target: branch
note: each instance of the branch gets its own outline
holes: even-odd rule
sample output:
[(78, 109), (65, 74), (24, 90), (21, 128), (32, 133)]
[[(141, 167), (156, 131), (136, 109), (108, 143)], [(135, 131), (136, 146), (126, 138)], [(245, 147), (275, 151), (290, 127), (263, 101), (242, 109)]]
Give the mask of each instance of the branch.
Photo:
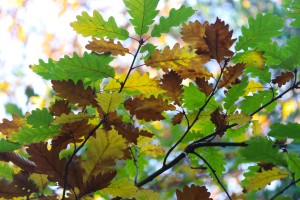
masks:
[(201, 156), (201, 155), (196, 152), (193, 152), (191, 153), (197, 156), (202, 160), (203, 160), (203, 161), (210, 169), (214, 175), (216, 179), (220, 185), (222, 187), (228, 198), (228, 199), (232, 200), (232, 199), (225, 187), (222, 183), (220, 179), (218, 177), (215, 170), (214, 170), (207, 160)]
[(295, 181), (294, 180), (287, 186), (280, 191), (271, 198), (269, 199), (271, 200), (275, 200), (275, 198), (282, 194), (283, 194), (284, 190), (285, 191), (292, 186), (299, 182), (300, 182), (300, 178)]

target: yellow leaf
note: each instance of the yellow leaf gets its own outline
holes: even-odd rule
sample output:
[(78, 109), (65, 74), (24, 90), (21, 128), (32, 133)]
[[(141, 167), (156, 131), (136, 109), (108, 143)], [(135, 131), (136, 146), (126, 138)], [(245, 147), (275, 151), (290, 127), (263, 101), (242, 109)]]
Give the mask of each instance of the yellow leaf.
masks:
[(131, 198), (135, 197), (136, 193), (138, 192), (138, 188), (135, 186), (133, 182), (128, 181), (128, 179), (124, 178), (117, 180), (112, 182), (109, 186), (101, 190), (101, 193), (104, 194), (108, 194), (113, 196), (114, 197)]
[(237, 59), (238, 59), (238, 61), (246, 64), (246, 66), (252, 67), (260, 69), (262, 69), (264, 68), (265, 60), (262, 55), (263, 53), (259, 51), (246, 51), (239, 55)]
[(145, 189), (141, 189), (136, 193), (135, 198), (137, 200), (159, 200), (161, 199), (159, 193), (157, 192), (152, 191), (154, 190)]
[[(144, 95), (149, 96), (155, 94), (160, 94), (166, 92), (160, 88), (159, 89), (158, 82), (156, 79), (152, 79), (149, 77), (149, 73), (145, 73), (141, 76), (140, 73), (136, 71), (129, 77), (123, 89), (124, 91), (131, 92), (135, 92), (137, 91), (144, 94)], [(113, 79), (111, 79), (107, 86), (103, 89), (106, 91), (110, 91), (114, 92), (115, 91), (119, 91), (120, 87), (119, 83)], [(122, 82), (125, 80), (126, 74), (124, 74), (118, 79)]]
[(145, 63), (147, 65), (154, 68), (159, 67), (165, 72), (169, 72), (169, 68), (175, 71), (183, 78), (189, 78), (194, 79), (197, 77), (203, 77), (208, 80), (213, 75), (207, 71), (203, 65), (210, 59), (207, 55), (197, 55), (194, 50), (190, 50), (188, 46), (181, 48), (177, 42), (171, 50), (168, 45), (161, 53), (159, 50), (155, 50), (153, 54)]
[(111, 171), (115, 164), (115, 159), (121, 159), (124, 155), (123, 150), (127, 147), (125, 139), (117, 133), (114, 129), (106, 133), (103, 129), (98, 129), (96, 132), (96, 137), (91, 137), (88, 142), (88, 148), (86, 151), (86, 160), (81, 163), (86, 172), (84, 177), (84, 181), (89, 180), (89, 176), (97, 175), (100, 171), (101, 172)]
[(116, 92), (110, 93), (103, 92), (100, 94), (98, 94), (96, 100), (97, 100), (99, 104), (102, 108), (105, 113), (113, 112), (119, 106), (121, 102), (123, 102), (125, 97), (125, 93), (120, 93)]
[(141, 147), (140, 153), (146, 153), (146, 154), (151, 156), (155, 158), (157, 158), (158, 155), (164, 155), (164, 151), (165, 152), (163, 148), (161, 146), (153, 144), (149, 144), (149, 143)]
[(251, 80), (247, 86), (245, 90), (245, 92), (244, 96), (247, 96), (250, 92), (253, 93), (258, 92), (256, 91), (261, 91), (263, 90), (263, 86), (260, 82), (256, 82), (253, 80)]
[(261, 125), (259, 121), (260, 120), (253, 120), (252, 122), (251, 129), (252, 127), (252, 132), (254, 136), (258, 136), (261, 135), (262, 131), (261, 130)]
[(80, 121), (84, 119), (91, 119), (95, 117), (90, 115), (91, 114), (85, 113), (77, 113), (79, 114), (71, 113), (67, 114), (63, 113), (61, 116), (57, 116), (54, 121), (53, 123), (54, 125), (58, 125), (68, 123), (72, 123), (78, 121)]
[(93, 51), (93, 52), (102, 53), (109, 52), (113, 55), (120, 55), (124, 56), (126, 54), (124, 53), (129, 53), (129, 49), (123, 47), (121, 43), (118, 41), (116, 45), (114, 42), (114, 40), (110, 39), (111, 40), (107, 41), (103, 39), (98, 40), (95, 38), (92, 39), (94, 40), (88, 43), (90, 44), (86, 45), (86, 48)]
[(275, 167), (273, 167), (272, 170), (263, 171), (259, 173), (255, 173), (254, 176), (249, 177), (247, 181), (248, 181), (245, 187), (248, 190), (246, 191), (250, 191), (262, 189), (268, 184), (275, 180), (280, 180), (278, 179), (284, 178), (288, 176), (288, 173)]
[(38, 188), (40, 193), (41, 192), (48, 186), (49, 181), (47, 177), (49, 176), (45, 174), (43, 174), (34, 173), (30, 175), (29, 178), (30, 180), (34, 181), (34, 182)]
[(234, 113), (234, 114), (227, 116), (226, 119), (227, 122), (235, 123), (239, 125), (241, 125), (249, 123), (250, 119), (251, 121), (251, 116), (241, 113)]
[(298, 106), (297, 101), (294, 99), (289, 99), (291, 100), (284, 101), (282, 104), (282, 119), (285, 120), (290, 116), (290, 114), (294, 113), (297, 110)]

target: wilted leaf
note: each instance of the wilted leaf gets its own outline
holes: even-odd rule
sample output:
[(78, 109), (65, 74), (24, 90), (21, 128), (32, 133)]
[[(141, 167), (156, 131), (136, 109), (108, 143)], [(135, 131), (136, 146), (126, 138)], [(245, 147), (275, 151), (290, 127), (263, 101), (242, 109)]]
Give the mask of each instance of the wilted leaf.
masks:
[(201, 91), (208, 96), (211, 94), (213, 88), (213, 84), (209, 84), (208, 81), (205, 80), (205, 78), (201, 78), (197, 77), (195, 82), (199, 88), (200, 90)]
[(237, 39), (231, 39), (233, 31), (229, 31), (229, 24), (225, 25), (225, 22), (220, 20), (221, 19), (217, 18), (215, 23), (213, 24), (207, 25), (205, 28), (205, 38), (204, 36), (205, 41), (208, 46), (209, 52), (212, 59), (216, 59), (218, 63), (233, 55), (233, 52), (229, 49), (235, 41)]
[(84, 11), (79, 15), (76, 17), (78, 21), (73, 22), (70, 24), (77, 33), (81, 34), (85, 37), (91, 36), (99, 38), (106, 37), (110, 38), (111, 39), (117, 38), (121, 40), (125, 40), (128, 38), (129, 34), (127, 30), (123, 28), (119, 28), (116, 23), (114, 18), (113, 17), (109, 17), (108, 21), (105, 21), (102, 16), (98, 11), (94, 10), (93, 15), (92, 17), (88, 15), (88, 13)]
[(175, 106), (170, 104), (169, 105), (167, 100), (163, 100), (161, 95), (158, 95), (158, 99), (153, 96), (149, 98), (140, 99), (138, 98), (131, 99), (127, 99), (124, 103), (126, 109), (129, 110), (131, 115), (136, 115), (137, 119), (142, 119), (146, 121), (157, 120), (162, 120), (166, 118), (162, 115), (163, 110), (164, 111), (169, 110), (175, 110)]
[(166, 90), (166, 93), (165, 93), (170, 99), (171, 100), (178, 105), (181, 105), (180, 101), (179, 101), (181, 96), (183, 92), (182, 80), (178, 75), (177, 73), (172, 70), (166, 74), (163, 75), (163, 79), (161, 81), (162, 83), (158, 86), (164, 90)]
[(194, 79), (197, 77), (205, 77), (205, 79), (209, 79), (213, 75), (205, 69), (202, 65), (210, 59), (206, 57), (208, 56), (196, 55), (195, 50), (191, 50), (186, 46), (180, 49), (180, 46), (177, 42), (171, 50), (168, 45), (161, 53), (159, 50), (155, 50), (151, 57), (147, 60), (146, 60), (145, 64), (154, 68), (159, 67), (164, 71), (167, 72), (171, 69), (178, 73), (182, 78), (187, 78)]
[(67, 99), (67, 101), (74, 104), (78, 103), (78, 106), (83, 107), (90, 105), (94, 105), (93, 106), (97, 105), (94, 94), (93, 89), (89, 86), (85, 89), (83, 85), (83, 83), (80, 79), (75, 85), (74, 81), (69, 79), (68, 81), (58, 81), (52, 80), (51, 82), (53, 86), (52, 86), (58, 97), (62, 98)]
[(220, 108), (218, 108), (213, 112), (211, 114), (211, 120), (216, 126), (216, 133), (221, 136), (224, 134), (225, 128), (227, 124), (226, 117), (226, 115), (220, 111)]
[(223, 75), (222, 80), (219, 82), (218, 87), (219, 88), (225, 87), (228, 88), (233, 83), (234, 83), (237, 78), (242, 74), (244, 69), (245, 69), (245, 64), (243, 64), (239, 63), (231, 67), (226, 68)]
[(104, 40), (106, 39), (101, 39), (97, 40), (96, 38), (93, 38), (93, 41), (89, 42), (90, 43), (86, 45), (86, 49), (87, 49), (100, 54), (109, 52), (110, 53), (113, 55), (120, 55), (124, 56), (127, 53), (129, 53), (129, 49), (123, 47), (121, 43), (118, 41), (116, 45), (114, 42), (115, 41), (111, 39), (108, 41)]
[(272, 81), (273, 84), (278, 84), (278, 87), (282, 87), (280, 86), (284, 85), (291, 80), (294, 76), (294, 74), (292, 72), (288, 71), (284, 72), (283, 72), (274, 79)]
[(180, 124), (183, 118), (184, 114), (181, 112), (180, 112), (175, 115), (174, 116), (172, 119), (172, 123), (173, 125)]
[(210, 193), (205, 186), (197, 186), (193, 184), (190, 187), (186, 185), (184, 185), (183, 190), (183, 192), (177, 189), (176, 191), (176, 195), (178, 200), (213, 200), (212, 198), (209, 198), (211, 194)]

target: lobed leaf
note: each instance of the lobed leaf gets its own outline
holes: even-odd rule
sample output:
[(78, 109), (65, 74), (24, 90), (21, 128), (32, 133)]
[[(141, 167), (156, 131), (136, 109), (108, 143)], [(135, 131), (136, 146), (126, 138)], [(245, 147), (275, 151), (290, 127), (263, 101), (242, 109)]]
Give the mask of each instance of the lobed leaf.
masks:
[(210, 198), (210, 194), (211, 195), (207, 188), (204, 186), (197, 186), (193, 184), (190, 186), (184, 185), (183, 190), (183, 192), (177, 189), (176, 191), (176, 195), (178, 200), (188, 200), (186, 199), (193, 200), (198, 200), (200, 197), (201, 199), (202, 200), (212, 200), (212, 198)]
[(100, 54), (105, 53), (110, 53), (115, 56), (120, 55), (124, 56), (127, 53), (129, 53), (129, 49), (126, 48), (122, 46), (122, 44), (118, 41), (116, 45), (114, 42), (115, 41), (111, 39), (108, 41), (104, 39), (100, 39), (98, 40), (95, 38), (93, 38), (92, 41), (88, 42), (90, 43), (86, 45), (86, 49), (87, 49)]
[(282, 4), (282, 8), (283, 6), (286, 10), (286, 16), (295, 20), (291, 22), (290, 25), (297, 28), (300, 28), (300, 13), (299, 11), (300, 7), (300, 3), (296, 0), (284, 0)]
[(280, 140), (284, 139), (289, 138), (293, 139), (297, 141), (300, 141), (300, 124), (296, 123), (292, 123), (290, 122), (287, 124), (273, 123), (270, 127), (271, 130), (270, 131), (268, 134), (270, 136), (275, 137), (275, 138)]
[(23, 146), (22, 145), (11, 142), (3, 138), (1, 138), (0, 141), (0, 152), (11, 152), (15, 150), (19, 149)]
[(285, 71), (287, 72), (283, 72), (274, 79), (272, 81), (273, 84), (278, 84), (278, 87), (282, 87), (280, 86), (284, 85), (292, 79), (294, 78), (294, 73), (293, 73), (289, 71)]
[(192, 83), (190, 83), (188, 87), (184, 85), (183, 98), (184, 107), (188, 109), (188, 110), (192, 110), (199, 109), (203, 106), (206, 99), (206, 95), (198, 89), (196, 85)]
[(37, 109), (32, 111), (31, 116), (30, 114), (27, 118), (27, 123), (31, 125), (35, 128), (44, 127), (48, 127), (53, 121), (53, 117), (46, 108), (41, 109), (43, 110)]
[(242, 76), (243, 71), (245, 68), (246, 67), (245, 64), (243, 64), (239, 63), (231, 67), (226, 68), (223, 74), (222, 79), (219, 83), (218, 86), (218, 88), (226, 87), (227, 88), (232, 85), (241, 74)]
[(111, 93), (101, 92), (103, 93), (98, 94), (96, 99), (103, 110), (106, 113), (112, 112), (119, 107), (119, 106), (124, 100), (126, 94), (124, 92), (120, 93), (115, 92)]

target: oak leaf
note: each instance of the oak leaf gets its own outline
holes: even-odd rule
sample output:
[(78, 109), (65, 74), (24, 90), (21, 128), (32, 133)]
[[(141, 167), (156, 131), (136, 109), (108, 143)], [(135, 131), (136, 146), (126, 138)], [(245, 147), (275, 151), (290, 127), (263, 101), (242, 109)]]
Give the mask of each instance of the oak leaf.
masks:
[(197, 186), (193, 184), (190, 187), (186, 185), (184, 185), (183, 190), (183, 192), (177, 189), (176, 191), (176, 195), (178, 200), (200, 200), (198, 199), (205, 200), (214, 200), (211, 198), (209, 198), (211, 194), (210, 193), (205, 186)]
[(251, 80), (248, 84), (246, 88), (245, 87), (245, 92), (244, 96), (246, 96), (250, 93), (254, 94), (254, 93), (258, 91), (262, 91), (263, 90), (263, 86), (260, 82), (256, 82), (253, 80)]
[(252, 133), (254, 136), (258, 136), (262, 133), (261, 129), (262, 130), (261, 124), (259, 120), (252, 120), (252, 126), (251, 124)]
[(144, 153), (153, 157), (153, 158), (157, 158), (160, 155), (164, 155), (165, 152), (164, 149), (159, 145), (146, 143), (148, 144), (141, 146), (140, 151), (140, 153)]
[(112, 130), (107, 132), (102, 129), (97, 129), (96, 133), (96, 137), (92, 137), (87, 141), (88, 149), (85, 151), (86, 155), (86, 160), (82, 162), (82, 165), (86, 173), (85, 172), (84, 178), (84, 182), (90, 179), (90, 176), (94, 176), (100, 173), (100, 172), (104, 172), (113, 171), (112, 169), (115, 165), (115, 159), (120, 159), (124, 157), (124, 150), (127, 147), (125, 139), (124, 139), (118, 134), (116, 130), (112, 129)]
[(69, 102), (65, 100), (56, 100), (54, 104), (51, 106), (50, 110), (51, 114), (55, 116), (59, 116), (63, 114), (63, 113), (65, 114), (69, 114), (71, 111), (71, 109), (69, 105)]
[(288, 71), (284, 72), (283, 72), (274, 79), (272, 81), (273, 84), (278, 84), (278, 87), (282, 87), (280, 86), (284, 85), (291, 80), (294, 76), (294, 74), (292, 72)]
[(167, 100), (164, 101), (161, 95), (158, 95), (158, 98), (156, 98), (152, 95), (150, 98), (140, 99), (141, 98), (128, 99), (124, 102), (125, 108), (130, 111), (131, 116), (132, 115), (136, 115), (137, 119), (142, 119), (146, 121), (157, 120), (162, 120), (166, 118), (162, 115), (162, 111), (169, 110), (175, 110), (175, 106), (170, 104), (169, 105)]
[(116, 92), (110, 93), (103, 92), (99, 94), (98, 94), (96, 99), (101, 107), (105, 113), (113, 112), (114, 110), (118, 108), (118, 107), (124, 100), (126, 94), (124, 92), (120, 93)]
[(115, 41), (111, 39), (108, 41), (104, 40), (106, 39), (101, 39), (97, 40), (96, 38), (92, 38), (93, 41), (88, 42), (90, 43), (86, 45), (86, 49), (87, 49), (100, 54), (105, 53), (110, 53), (113, 55), (120, 55), (124, 56), (127, 53), (129, 53), (129, 49), (123, 47), (121, 43), (118, 41), (116, 45), (114, 42)]
[(211, 93), (213, 89), (213, 84), (209, 84), (208, 81), (205, 80), (205, 78), (201, 78), (197, 77), (195, 83), (196, 81), (196, 83), (200, 90), (201, 91), (207, 95), (205, 96), (209, 96)]
[(121, 179), (113, 181), (110, 185), (102, 190), (100, 191), (104, 194), (108, 194), (111, 195), (115, 197), (129, 198), (133, 198), (138, 191), (138, 189), (134, 184), (133, 182), (128, 181), (128, 179), (124, 178)]
[(22, 127), (25, 125), (25, 119), (24, 119), (19, 116), (15, 114), (13, 114), (12, 117), (13, 119), (11, 121), (7, 119), (3, 119), (2, 121), (4, 122), (0, 123), (0, 131), (4, 136), (5, 134), (7, 138), (11, 136), (14, 132), (16, 132)]
[(190, 22), (187, 24), (182, 24), (182, 33), (181, 31), (182, 36), (182, 40), (187, 43), (188, 43), (191, 48), (196, 49), (197, 49), (196, 53), (199, 54), (208, 54), (209, 52), (208, 46), (207, 45), (204, 39), (205, 33), (205, 28), (210, 24), (206, 21), (202, 24), (198, 21), (197, 20), (194, 22)]
[(172, 119), (172, 123), (173, 125), (180, 124), (184, 116), (185, 115), (181, 112), (180, 112), (175, 115), (174, 116)]
[(231, 46), (236, 40), (237, 39), (231, 39), (233, 31), (233, 30), (229, 31), (229, 24), (225, 25), (225, 22), (220, 20), (221, 19), (217, 18), (215, 23), (214, 24), (210, 24), (205, 27), (205, 35), (204, 39), (208, 47), (211, 58), (216, 59), (220, 64), (220, 62), (233, 55), (233, 52), (229, 49)]
[(236, 113), (226, 116), (226, 120), (229, 124), (229, 122), (231, 123), (235, 123), (239, 125), (241, 125), (249, 123), (251, 119), (251, 116), (241, 113)]
[(216, 132), (218, 135), (223, 136), (225, 128), (227, 124), (226, 119), (226, 115), (220, 111), (220, 110), (219, 106), (215, 111), (211, 113), (211, 122), (216, 125)]
[(183, 47), (181, 48), (177, 42), (171, 50), (168, 45), (161, 53), (159, 50), (155, 50), (148, 60), (146, 60), (145, 64), (153, 68), (160, 67), (164, 72), (168, 72), (169, 68), (175, 71), (183, 78), (187, 78), (194, 79), (197, 77), (204, 77), (208, 80), (212, 75), (203, 65), (210, 59), (204, 55), (197, 55), (194, 50), (190, 50), (188, 46)]
[(89, 86), (85, 89), (82, 81), (80, 80), (75, 84), (70, 78), (68, 81), (62, 80), (64, 81), (57, 81), (53, 80), (50, 82), (54, 85), (52, 87), (57, 94), (56, 95), (61, 98), (69, 100), (68, 101), (68, 102), (76, 104), (77, 102), (80, 107), (84, 107), (90, 105), (96, 107), (98, 106), (96, 101), (95, 98), (93, 89)]
[(154, 192), (153, 190), (147, 189), (139, 189), (136, 194), (135, 197), (136, 200), (161, 200), (160, 195), (158, 192)]
[(54, 125), (58, 125), (68, 123), (72, 123), (77, 121), (81, 121), (85, 119), (93, 119), (94, 117), (87, 113), (80, 113), (76, 114), (72, 112), (70, 113), (66, 115), (67, 114), (62, 114), (61, 116), (57, 116), (54, 121), (53, 123)]
[(245, 64), (243, 64), (239, 63), (231, 67), (226, 68), (223, 75), (222, 80), (219, 82), (218, 87), (219, 88), (225, 87), (227, 88), (233, 84), (236, 80), (242, 73), (245, 68)]
[(261, 70), (264, 68), (265, 62), (266, 59), (263, 56), (263, 52), (259, 51), (244, 51), (246, 52), (238, 53), (236, 54), (233, 59), (234, 62), (243, 63), (245, 63), (247, 67), (253, 67), (259, 70)]
[(179, 76), (175, 71), (172, 70), (166, 74), (163, 75), (163, 79), (161, 80), (161, 84), (158, 86), (164, 90), (166, 90), (166, 93), (165, 93), (169, 98), (170, 100), (174, 101), (175, 104), (180, 105), (181, 105), (180, 101), (179, 101), (181, 96), (183, 92), (183, 89), (182, 80)]

